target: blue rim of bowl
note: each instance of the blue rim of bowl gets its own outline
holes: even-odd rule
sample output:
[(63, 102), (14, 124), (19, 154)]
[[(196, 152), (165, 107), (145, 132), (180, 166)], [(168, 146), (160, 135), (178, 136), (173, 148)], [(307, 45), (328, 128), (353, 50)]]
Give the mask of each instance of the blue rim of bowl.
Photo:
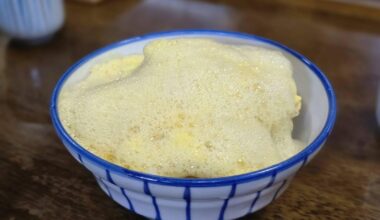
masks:
[[(176, 30), (174, 31), (159, 32), (135, 37), (114, 43), (99, 49), (89, 54), (81, 59), (69, 68), (61, 77), (55, 86), (51, 100), (50, 112), (53, 124), (60, 138), (67, 143), (80, 155), (85, 157), (94, 163), (102, 166), (109, 171), (118, 173), (128, 177), (158, 184), (178, 186), (208, 186), (206, 187), (234, 184), (252, 181), (279, 173), (302, 161), (319, 148), (327, 138), (331, 132), (336, 119), (336, 98), (332, 87), (326, 76), (322, 72), (319, 68), (308, 59), (299, 53), (275, 41), (254, 35), (236, 32), (213, 30)], [(80, 67), (88, 61), (97, 56), (105, 52), (116, 48), (122, 46), (144, 40), (163, 37), (184, 36), (192, 35), (219, 36), (257, 41), (277, 47), (277, 48), (287, 52), (295, 57), (307, 66), (319, 79), (322, 83), (328, 98), (328, 103), (329, 107), (327, 120), (320, 134), (306, 147), (302, 151), (290, 158), (277, 164), (253, 172), (232, 176), (213, 178), (182, 178), (166, 177), (144, 173), (127, 169), (107, 161), (93, 154), (82, 147), (73, 139), (69, 135), (64, 128), (59, 119), (57, 108), (56, 109), (59, 93), (66, 80)]]

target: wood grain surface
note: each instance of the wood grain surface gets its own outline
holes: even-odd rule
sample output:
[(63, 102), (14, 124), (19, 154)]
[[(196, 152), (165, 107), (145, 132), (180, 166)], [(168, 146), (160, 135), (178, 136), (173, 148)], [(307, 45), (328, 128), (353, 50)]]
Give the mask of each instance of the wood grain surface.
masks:
[(310, 7), (298, 7), (279, 1), (224, 1), (126, 0), (122, 1), (106, 1), (98, 5), (91, 6), (70, 1), (66, 2), (66, 25), (50, 42), (37, 46), (21, 46), (10, 41), (5, 36), (0, 36), (0, 219), (143, 219), (112, 202), (98, 187), (93, 177), (72, 158), (56, 136), (49, 118), (49, 100), (54, 86), (61, 74), (77, 60), (93, 50), (115, 41), (151, 32), (185, 28), (219, 29), (245, 32), (262, 36), (278, 41), (298, 51), (313, 60), (327, 75), (335, 88), (338, 102), (338, 115), (335, 128), (325, 147), (310, 164), (297, 175), (287, 191), (276, 201), (264, 209), (243, 219), (380, 219), (380, 146), (379, 129), (375, 119), (376, 94), (380, 79), (380, 19), (373, 19), (373, 13), (368, 17), (340, 13), (326, 12)]

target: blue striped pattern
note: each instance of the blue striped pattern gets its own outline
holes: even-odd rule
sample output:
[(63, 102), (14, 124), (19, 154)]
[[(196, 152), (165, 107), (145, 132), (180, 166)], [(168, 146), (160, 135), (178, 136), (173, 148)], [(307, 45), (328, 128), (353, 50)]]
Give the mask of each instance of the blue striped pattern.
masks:
[(109, 188), (103, 181), (102, 178), (98, 178), (99, 185), (100, 184), (103, 186), (107, 193), (110, 198), (113, 199), (113, 197)]
[(64, 19), (64, 15), (63, 0), (0, 0), (0, 29), (12, 37), (23, 39), (36, 39), (45, 37), (55, 32), (62, 26)]
[(156, 215), (155, 219), (157, 220), (161, 220), (161, 216), (160, 213), (156, 200), (155, 196), (152, 195), (150, 191), (149, 186), (147, 181), (144, 181), (144, 193), (152, 198), (152, 202), (156, 213)]
[(256, 196), (253, 200), (250, 206), (249, 210), (247, 214), (252, 213), (255, 205), (260, 197), (261, 193), (261, 191), (258, 191), (256, 194)]
[(224, 219), (224, 215), (227, 207), (228, 205), (229, 200), (233, 197), (234, 197), (236, 190), (236, 184), (233, 184), (231, 188), (230, 194), (229, 195), (227, 199), (225, 199), (219, 215), (219, 220), (223, 220)]
[(115, 184), (110, 174), (110, 171), (108, 170), (106, 170), (106, 174), (107, 180), (111, 183), (115, 185)]
[(275, 171), (272, 175), (270, 180), (268, 184), (262, 189), (257, 192), (256, 196), (252, 202), (250, 206), (248, 214), (249, 213), (251, 213), (254, 209), (255, 204), (256, 204), (260, 197), (261, 193), (263, 190), (267, 189), (272, 186), (275, 181), (276, 176), (277, 174)]
[(287, 179), (283, 180), (280, 186), (276, 191), (273, 197), (271, 202), (273, 202), (277, 197), (282, 188), (286, 185), (287, 180), (285, 180)]
[(129, 206), (129, 209), (134, 212), (134, 208), (132, 203), (128, 196), (127, 195), (124, 188), (120, 187), (120, 189), (123, 195), (126, 199)]
[[(256, 196), (254, 197), (248, 210), (248, 214), (249, 213), (253, 212), (257, 203), (260, 199), (262, 191), (271, 188), (276, 181), (277, 172), (273, 172), (267, 184), (263, 188), (256, 192)], [(219, 210), (218, 220), (222, 220), (225, 219), (225, 213), (228, 208), (228, 205), (231, 198), (234, 198), (237, 188), (239, 184), (232, 184), (230, 190), (228, 197), (224, 200), (222, 205)], [(143, 181), (143, 192), (151, 198), (151, 204), (154, 208), (155, 212), (155, 219), (161, 220), (161, 217), (159, 207), (157, 203), (156, 198), (151, 192), (148, 181)], [(105, 176), (106, 180), (104, 180), (100, 177), (97, 178), (99, 183), (105, 191), (110, 198), (114, 198), (110, 189), (104, 181), (106, 181), (117, 186), (114, 181), (112, 177), (111, 172), (107, 169), (105, 169)], [(191, 202), (191, 187), (189, 186), (184, 187), (183, 198), (186, 202), (186, 209), (185, 213), (186, 220), (191, 220)], [(131, 200), (127, 194), (124, 188), (120, 187), (120, 191), (128, 205), (123, 205), (131, 210), (131, 211), (135, 212), (135, 210)], [(287, 182), (287, 179), (283, 180), (278, 188), (273, 190), (273, 196), (270, 202), (273, 202), (278, 196), (278, 195), (285, 186)], [(294, 171), (295, 173), (304, 166), (307, 162), (308, 157), (305, 157), (298, 169)], [(78, 153), (78, 159), (82, 164), (87, 165), (89, 164), (83, 161), (82, 156)]]
[(83, 164), (82, 156), (79, 154), (78, 155), (78, 160)]
[(186, 186), (183, 197), (185, 199), (186, 203), (186, 220), (191, 220), (191, 196), (190, 187), (188, 186)]

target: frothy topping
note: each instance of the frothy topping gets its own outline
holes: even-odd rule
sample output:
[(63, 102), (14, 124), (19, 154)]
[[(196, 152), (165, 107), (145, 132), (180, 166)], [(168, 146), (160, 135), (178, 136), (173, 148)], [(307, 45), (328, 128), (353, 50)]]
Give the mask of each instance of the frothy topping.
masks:
[(246, 173), (272, 165), (288, 158), (301, 150), (301, 145), (291, 137), (293, 126), (292, 119), (299, 114), (301, 99), (296, 93), (296, 86), (293, 78), (291, 64), (281, 52), (254, 46), (225, 44), (207, 39), (185, 38), (153, 41), (145, 46), (143, 54), (116, 58), (94, 66), (87, 78), (75, 84), (64, 87), (59, 98), (59, 115), (67, 131), (78, 143), (91, 152), (109, 161), (133, 170), (165, 176), (178, 177), (219, 177)]

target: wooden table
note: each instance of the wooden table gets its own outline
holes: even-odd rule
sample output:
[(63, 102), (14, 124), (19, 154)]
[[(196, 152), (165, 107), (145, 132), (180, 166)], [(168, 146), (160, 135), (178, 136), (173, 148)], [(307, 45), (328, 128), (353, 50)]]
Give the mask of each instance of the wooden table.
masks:
[(304, 54), (321, 67), (332, 82), (337, 95), (339, 109), (335, 128), (325, 147), (313, 161), (299, 173), (289, 188), (282, 197), (261, 211), (245, 218), (246, 219), (380, 219), (380, 144), (379, 131), (375, 116), (376, 96), (380, 78), (380, 18), (351, 16), (347, 13), (324, 12), (316, 7), (300, 7), (296, 5), (287, 5), (282, 1), (207, 1), (176, 1), (172, 0), (144, 1), (107, 1), (102, 4), (93, 6), (67, 1), (67, 17), (65, 27), (49, 42), (40, 46), (24, 47), (9, 43), (5, 37), (0, 37), (0, 219), (141, 219), (110, 200), (98, 187), (92, 175), (80, 166), (69, 154), (58, 139), (51, 125), (48, 110), (51, 92), (60, 75), (77, 60), (93, 50), (115, 41), (155, 31), (190, 28), (224, 29), (250, 33), (274, 39)]

